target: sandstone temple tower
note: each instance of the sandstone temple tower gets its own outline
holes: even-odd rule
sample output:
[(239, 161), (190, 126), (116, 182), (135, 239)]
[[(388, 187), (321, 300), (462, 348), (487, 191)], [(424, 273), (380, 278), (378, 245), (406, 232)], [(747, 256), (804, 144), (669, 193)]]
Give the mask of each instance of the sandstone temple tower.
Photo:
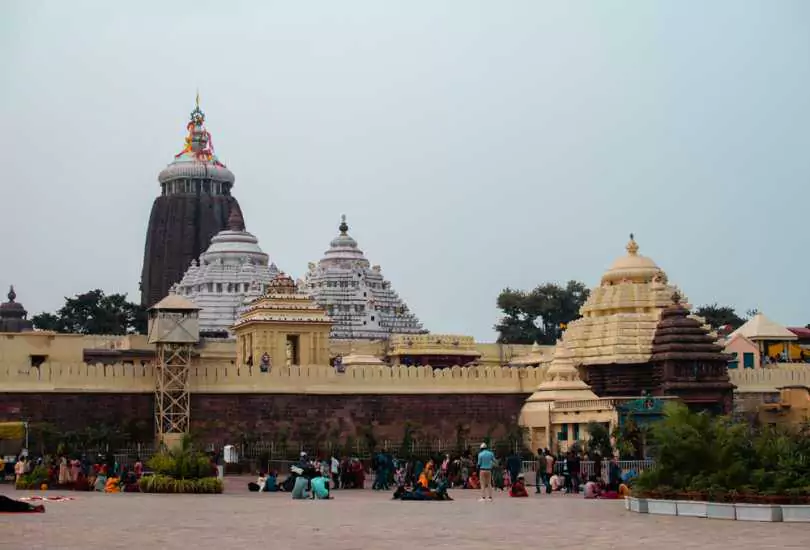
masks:
[(191, 114), (184, 147), (158, 176), (162, 194), (154, 200), (147, 231), (141, 280), (141, 303), (146, 306), (152, 306), (168, 294), (171, 287), (181, 280), (186, 269), (206, 248), (214, 235), (226, 228), (230, 212), (234, 210), (241, 216), (241, 211), (236, 199), (230, 195), (235, 179), (233, 173), (215, 156), (211, 135), (205, 127), (205, 116), (199, 105), (199, 94), (195, 108)]
[(333, 322), (331, 337), (339, 339), (387, 339), (393, 334), (427, 334), (417, 318), (384, 278), (378, 265), (372, 267), (355, 240), (348, 233), (349, 228), (344, 215), (339, 226), (340, 234), (331, 241), (330, 246), (318, 264), (310, 263), (303, 285), (305, 290), (325, 309)]

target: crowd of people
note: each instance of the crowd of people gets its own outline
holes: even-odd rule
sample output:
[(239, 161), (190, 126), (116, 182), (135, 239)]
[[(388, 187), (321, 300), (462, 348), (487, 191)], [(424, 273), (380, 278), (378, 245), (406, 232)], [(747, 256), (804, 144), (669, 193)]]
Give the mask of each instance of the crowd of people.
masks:
[(112, 455), (100, 455), (93, 461), (85, 455), (71, 457), (66, 455), (55, 457), (36, 457), (20, 456), (14, 464), (15, 483), (19, 485), (24, 478), (33, 472), (38, 471), (37, 482), (41, 484), (38, 488), (56, 488), (105, 492), (110, 493), (139, 491), (138, 482), (144, 470), (143, 463), (138, 457), (131, 468), (127, 465), (121, 466)]

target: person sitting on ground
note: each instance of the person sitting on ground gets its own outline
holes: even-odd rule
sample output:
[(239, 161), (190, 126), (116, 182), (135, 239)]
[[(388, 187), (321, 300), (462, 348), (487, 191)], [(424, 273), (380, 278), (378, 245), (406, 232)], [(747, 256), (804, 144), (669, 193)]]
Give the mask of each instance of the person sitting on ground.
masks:
[(264, 492), (275, 492), (279, 491), (277, 479), (277, 474), (274, 470), (268, 473), (265, 479)]
[(330, 494), (328, 478), (321, 475), (318, 475), (311, 480), (310, 483), (313, 499), (330, 499), (332, 498)]
[(517, 478), (510, 488), (509, 493), (510, 497), (528, 497), (528, 493), (525, 486), (525, 480), (523, 474), (518, 474)]
[(447, 483), (440, 483), (435, 490), (431, 490), (418, 485), (413, 491), (409, 491), (403, 486), (399, 486), (393, 495), (393, 499), (405, 501), (453, 501), (447, 492)]
[(4, 495), (0, 494), (0, 513), (45, 513), (45, 508), (43, 504), (35, 505), (12, 499)]
[(598, 498), (601, 492), (600, 488), (594, 476), (591, 476), (585, 486), (584, 491), (584, 499), (594, 499)]
[(565, 481), (563, 477), (555, 474), (551, 476), (549, 484), (553, 492), (560, 491), (564, 486)]
[(248, 482), (248, 488), (250, 492), (261, 492), (264, 490), (266, 483), (266, 476), (264, 472), (260, 472), (257, 478), (256, 482)]
[(292, 498), (297, 500), (306, 499), (310, 498), (309, 490), (310, 484), (309, 480), (302, 476), (296, 477), (294, 486), (292, 492)]

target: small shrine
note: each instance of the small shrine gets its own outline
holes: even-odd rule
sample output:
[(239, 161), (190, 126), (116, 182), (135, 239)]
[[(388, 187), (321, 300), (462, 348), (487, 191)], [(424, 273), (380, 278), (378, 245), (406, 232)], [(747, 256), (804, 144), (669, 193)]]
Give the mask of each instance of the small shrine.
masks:
[(9, 291), (7, 295), (8, 301), (4, 303), (0, 304), (0, 332), (11, 333), (27, 332), (33, 330), (33, 322), (27, 318), (27, 312), (22, 304), (15, 301), (17, 296), (13, 286), (10, 286)]
[(588, 422), (595, 421), (609, 423), (615, 421), (615, 415), (611, 403), (607, 400), (600, 400), (580, 377), (572, 358), (572, 354), (562, 341), (558, 341), (550, 364), (544, 380), (527, 400), (520, 413), (519, 424), (528, 428), (532, 449), (565, 447), (587, 435), (585, 426)]
[(553, 358), (553, 349), (551, 355), (546, 352), (552, 347), (548, 346), (541, 346), (535, 341), (529, 352), (523, 355), (514, 357), (508, 362), (509, 366), (522, 367), (535, 367), (548, 362)]
[(296, 284), (290, 276), (280, 272), (268, 285), (263, 295), (246, 305), (231, 328), (237, 339), (237, 365), (261, 366), (263, 371), (276, 366), (309, 365), (329, 365), (329, 334), (332, 322), (324, 310), (308, 294), (300, 292)]
[(455, 366), (463, 366), (476, 361), (481, 357), (481, 353), (476, 347), (474, 338), (469, 336), (431, 334), (429, 335), (394, 335), (390, 338), (388, 354), (389, 361), (392, 366), (402, 365), (409, 366), (430, 366), (436, 368), (447, 368)]

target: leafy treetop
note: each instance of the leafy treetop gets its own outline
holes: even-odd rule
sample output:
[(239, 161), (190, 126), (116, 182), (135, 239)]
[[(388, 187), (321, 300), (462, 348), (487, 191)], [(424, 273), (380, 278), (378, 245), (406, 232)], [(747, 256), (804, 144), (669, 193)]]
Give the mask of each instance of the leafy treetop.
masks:
[(147, 313), (143, 306), (127, 301), (126, 294), (113, 294), (107, 295), (101, 290), (97, 289), (65, 299), (65, 305), (55, 313), (41, 313), (31, 318), (36, 329), (53, 331), (61, 333), (120, 335), (138, 333), (146, 333), (147, 325)]
[(579, 310), (588, 298), (589, 291), (583, 282), (571, 280), (564, 286), (553, 283), (545, 283), (528, 292), (509, 288), (504, 289), (497, 298), (497, 305), (504, 315), (494, 328), (499, 334), (498, 342), (509, 344), (530, 344), (534, 342), (545, 345), (551, 345), (555, 343), (565, 325), (579, 317)]

